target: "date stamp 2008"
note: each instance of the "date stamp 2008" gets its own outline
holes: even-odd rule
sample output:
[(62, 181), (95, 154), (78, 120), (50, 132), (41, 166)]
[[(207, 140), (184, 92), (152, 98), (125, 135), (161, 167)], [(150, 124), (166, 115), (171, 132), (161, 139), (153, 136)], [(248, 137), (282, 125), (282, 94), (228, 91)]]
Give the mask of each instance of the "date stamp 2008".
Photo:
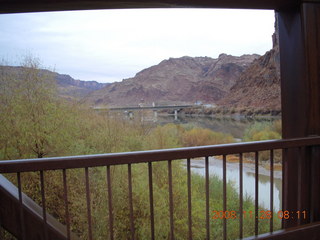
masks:
[(281, 210), (276, 212), (264, 210), (259, 211), (256, 215), (254, 211), (243, 211), (242, 214), (240, 212), (236, 211), (219, 211), (213, 210), (212, 213), (212, 219), (238, 219), (242, 217), (243, 219), (248, 218), (266, 219), (270, 219), (276, 217), (280, 219), (288, 220), (289, 219), (306, 219), (307, 217), (307, 212), (305, 211), (295, 211)]

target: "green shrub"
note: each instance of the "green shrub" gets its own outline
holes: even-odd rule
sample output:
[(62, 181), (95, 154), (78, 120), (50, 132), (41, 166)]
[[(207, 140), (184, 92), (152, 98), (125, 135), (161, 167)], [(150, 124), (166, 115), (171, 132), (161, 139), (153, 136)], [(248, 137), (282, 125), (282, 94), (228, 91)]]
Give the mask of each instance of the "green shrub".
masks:
[(152, 130), (150, 132), (146, 138), (145, 141), (145, 149), (165, 149), (170, 148), (181, 147), (181, 138), (182, 132), (185, 130), (180, 126), (172, 123), (162, 126), (158, 126)]
[(190, 146), (214, 145), (216, 144), (229, 143), (234, 142), (234, 138), (231, 135), (218, 132), (215, 132), (208, 129), (198, 128), (194, 128), (192, 129), (183, 133), (182, 140), (183, 146), (189, 147)]
[(243, 140), (246, 141), (257, 141), (273, 139), (281, 139), (281, 122), (282, 121), (279, 120), (272, 122), (256, 122), (245, 130)]
[[(245, 130), (243, 141), (258, 141), (276, 139), (281, 139), (281, 120), (277, 120), (273, 122), (262, 122), (264, 123), (257, 122), (252, 125)], [(262, 161), (268, 161), (270, 158), (270, 152), (268, 151), (261, 151), (263, 152), (259, 152), (259, 160)], [(274, 161), (276, 162), (280, 162), (282, 158), (282, 153), (280, 150), (276, 150), (274, 156)], [(253, 159), (254, 158), (254, 154), (248, 154), (248, 157)]]

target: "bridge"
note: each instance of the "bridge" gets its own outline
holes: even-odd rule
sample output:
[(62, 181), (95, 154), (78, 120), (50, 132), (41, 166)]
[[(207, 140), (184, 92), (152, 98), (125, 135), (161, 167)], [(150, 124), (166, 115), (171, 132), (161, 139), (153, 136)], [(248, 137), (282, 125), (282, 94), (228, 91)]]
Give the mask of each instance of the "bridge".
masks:
[(111, 108), (105, 107), (94, 107), (94, 109), (99, 110), (120, 111), (125, 111), (144, 110), (153, 110), (172, 109), (177, 109), (194, 108), (198, 108), (202, 106), (200, 105), (168, 105), (166, 106), (141, 106), (123, 107), (109, 107)]
[(122, 111), (127, 114), (128, 114), (129, 118), (133, 118), (133, 113), (134, 111), (149, 110), (153, 110), (155, 120), (157, 118), (158, 110), (170, 109), (174, 111), (175, 120), (177, 120), (178, 114), (182, 109), (193, 108), (200, 108), (203, 106), (201, 105), (165, 105), (163, 106), (141, 106), (121, 107), (109, 107), (111, 108), (105, 107), (94, 107), (95, 110), (99, 110), (118, 111)]

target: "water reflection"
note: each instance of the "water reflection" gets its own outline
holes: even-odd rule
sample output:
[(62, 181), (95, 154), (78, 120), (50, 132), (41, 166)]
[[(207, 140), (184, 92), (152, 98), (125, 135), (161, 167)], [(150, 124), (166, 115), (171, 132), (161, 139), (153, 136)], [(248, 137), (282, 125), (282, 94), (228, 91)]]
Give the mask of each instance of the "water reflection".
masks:
[(250, 126), (256, 122), (272, 122), (280, 118), (278, 117), (273, 117), (269, 116), (257, 118), (250, 118), (239, 115), (225, 116), (218, 116), (208, 115), (210, 116), (202, 115), (193, 115), (179, 115), (158, 113), (151, 110), (142, 110), (130, 112), (127, 111), (123, 112), (112, 112), (110, 113), (103, 110), (98, 110), (102, 114), (107, 114), (114, 117), (121, 117), (127, 120), (137, 120), (154, 126), (168, 124), (168, 123), (183, 124), (189, 124), (197, 127), (206, 128), (210, 129), (214, 131), (223, 133), (230, 134), (235, 138), (241, 140), (243, 137), (244, 131)]
[[(270, 210), (270, 171), (269, 171), (262, 167), (259, 167), (259, 205), (266, 209), (266, 210)], [(243, 193), (245, 197), (246, 193), (249, 196), (253, 199), (255, 198), (255, 171), (254, 164), (244, 163), (243, 166)], [(282, 175), (281, 171), (274, 171), (274, 197), (273, 202), (275, 211), (281, 210), (282, 200)], [(239, 192), (239, 163), (231, 163), (227, 162), (227, 182), (232, 181), (238, 192)], [(210, 175), (217, 175), (221, 180), (223, 176), (223, 171), (222, 160), (216, 159), (212, 157), (209, 160), (209, 171)], [(191, 160), (192, 172), (196, 174), (205, 175), (205, 160)]]

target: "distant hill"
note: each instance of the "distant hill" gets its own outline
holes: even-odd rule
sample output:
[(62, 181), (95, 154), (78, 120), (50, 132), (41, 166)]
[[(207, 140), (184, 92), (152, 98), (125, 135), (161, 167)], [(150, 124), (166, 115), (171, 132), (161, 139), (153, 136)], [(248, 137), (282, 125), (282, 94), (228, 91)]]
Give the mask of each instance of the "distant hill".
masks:
[(241, 73), (245, 71), (255, 59), (259, 58), (259, 55), (245, 55), (238, 57), (222, 54), (216, 59), (205, 57), (190, 57), (172, 58), (163, 61), (156, 65), (143, 70), (135, 75), (133, 78), (125, 79), (121, 82), (113, 83), (88, 95), (83, 101), (91, 105), (97, 106), (101, 105), (116, 106), (136, 106), (140, 103), (150, 104), (154, 102), (157, 104), (175, 104), (192, 103), (199, 101), (206, 103), (215, 103), (224, 97), (229, 94), (230, 89), (237, 81)]
[(75, 98), (80, 100), (81, 99), (85, 97), (89, 94), (104, 87), (108, 85), (108, 83), (100, 83), (96, 81), (88, 81), (76, 80), (71, 77), (71, 76), (63, 74), (55, 73), (54, 72), (56, 81), (57, 81), (58, 91), (60, 95), (66, 98), (71, 98), (69, 97)]
[[(56, 80), (58, 92), (59, 96), (60, 96), (66, 99), (77, 99), (77, 100), (81, 99), (86, 96), (90, 93), (106, 86), (108, 84), (100, 83), (99, 83), (95, 81), (86, 81), (76, 80), (71, 77), (71, 76), (54, 72), (53, 72), (46, 70), (40, 70), (42, 71), (53, 75), (54, 79)], [(11, 72), (16, 73), (15, 76), (19, 76), (23, 69), (23, 67), (4, 66), (0, 66), (0, 70), (6, 72)]]

